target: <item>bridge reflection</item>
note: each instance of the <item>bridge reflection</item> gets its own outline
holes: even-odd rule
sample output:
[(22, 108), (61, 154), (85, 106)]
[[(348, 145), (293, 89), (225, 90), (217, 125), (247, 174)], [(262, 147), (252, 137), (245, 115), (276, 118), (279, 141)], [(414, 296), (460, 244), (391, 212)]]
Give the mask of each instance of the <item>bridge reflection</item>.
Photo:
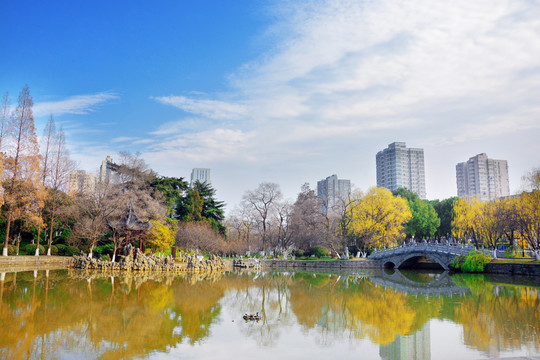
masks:
[(406, 276), (399, 270), (387, 270), (369, 278), (375, 286), (382, 286), (385, 288), (390, 288), (406, 294), (423, 295), (427, 297), (434, 296), (452, 296), (456, 295), (463, 296), (471, 292), (469, 288), (456, 285), (447, 271), (440, 273), (424, 273), (424, 279), (428, 278), (431, 281), (416, 281)]

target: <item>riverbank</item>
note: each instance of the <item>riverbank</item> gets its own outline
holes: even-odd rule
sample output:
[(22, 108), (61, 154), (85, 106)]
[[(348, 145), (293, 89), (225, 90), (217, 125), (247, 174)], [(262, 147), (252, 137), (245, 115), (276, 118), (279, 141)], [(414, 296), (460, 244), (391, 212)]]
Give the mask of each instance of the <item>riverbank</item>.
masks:
[[(351, 260), (283, 260), (276, 259), (272, 260), (262, 260), (260, 265), (264, 268), (287, 268), (310, 269), (316, 268), (337, 269), (379, 269), (383, 267), (380, 261), (367, 259)], [(4, 257), (0, 256), (0, 272), (23, 271), (46, 269), (65, 269), (69, 267), (72, 257), (52, 256), (12, 256)], [(506, 262), (502, 263), (498, 262), (492, 262), (486, 266), (484, 273), (491, 274), (516, 275), (535, 276), (540, 277), (540, 263)], [(233, 266), (232, 261), (224, 260), (225, 269), (231, 269)], [(421, 264), (423, 269), (431, 269), (430, 264)]]

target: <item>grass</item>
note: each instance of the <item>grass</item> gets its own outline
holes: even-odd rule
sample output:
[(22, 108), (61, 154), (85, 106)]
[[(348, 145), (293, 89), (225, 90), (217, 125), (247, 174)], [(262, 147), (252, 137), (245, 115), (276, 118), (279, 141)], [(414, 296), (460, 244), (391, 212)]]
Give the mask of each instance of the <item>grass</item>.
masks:
[(529, 264), (531, 263), (540, 264), (540, 261), (537, 261), (532, 258), (522, 258), (520, 259), (500, 259), (492, 260), (491, 263), (522, 263)]

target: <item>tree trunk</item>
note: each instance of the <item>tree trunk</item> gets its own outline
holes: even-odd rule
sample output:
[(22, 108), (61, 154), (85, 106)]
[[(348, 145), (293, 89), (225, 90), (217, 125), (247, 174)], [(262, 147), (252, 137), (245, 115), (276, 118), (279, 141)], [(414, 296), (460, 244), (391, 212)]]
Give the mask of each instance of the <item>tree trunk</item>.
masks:
[(3, 252), (3, 256), (8, 256), (8, 246), (9, 236), (11, 224), (11, 212), (8, 213), (7, 224), (6, 233), (5, 238)]
[(39, 256), (39, 244), (40, 240), (41, 228), (42, 227), (38, 226), (38, 232), (36, 244), (35, 256)]
[(53, 233), (54, 225), (54, 211), (55, 213), (54, 205), (54, 201), (51, 213), (50, 226), (50, 233), (49, 237), (48, 242), (47, 256), (51, 256), (51, 250)]

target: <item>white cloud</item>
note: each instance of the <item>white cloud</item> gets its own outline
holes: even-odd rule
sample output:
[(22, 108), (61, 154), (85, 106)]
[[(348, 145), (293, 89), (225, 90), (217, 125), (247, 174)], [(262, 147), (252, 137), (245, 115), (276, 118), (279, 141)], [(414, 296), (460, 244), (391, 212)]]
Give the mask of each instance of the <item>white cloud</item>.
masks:
[[(313, 176), (317, 166), (331, 173), (352, 160), (342, 157), (343, 149), (363, 149), (373, 155), (392, 141), (406, 140), (416, 147), (431, 146), (444, 152), (459, 144), (466, 149), (470, 141), (493, 139), (507, 133), (531, 136), (528, 131), (540, 128), (540, 111), (537, 105), (540, 92), (540, 42), (537, 37), (540, 32), (540, 3), (522, 0), (390, 1), (327, 1), (281, 2), (273, 8), (277, 21), (268, 31), (266, 39), (273, 45), (271, 49), (229, 76), (230, 92), (211, 95), (173, 96), (154, 98), (162, 103), (175, 106), (195, 116), (163, 125), (153, 135), (167, 136), (170, 141), (163, 144), (162, 149), (182, 148), (184, 158), (197, 161), (238, 157), (238, 161), (267, 159), (277, 167), (294, 157), (298, 168), (311, 169), (304, 176)], [(453, 164), (436, 164), (440, 169), (432, 180), (435, 194), (455, 190)], [(510, 161), (521, 151), (504, 144)], [(218, 131), (208, 131), (216, 121), (225, 122)], [(372, 178), (359, 183), (361, 187), (376, 181)], [(243, 138), (238, 142), (230, 141), (236, 137)]]
[(59, 116), (65, 114), (87, 114), (94, 111), (97, 106), (113, 99), (119, 98), (118, 96), (109, 92), (101, 92), (101, 93), (81, 95), (72, 96), (66, 99), (57, 101), (39, 102), (34, 105), (33, 110), (36, 117), (45, 116), (52, 114), (55, 116)]
[(237, 118), (245, 113), (245, 108), (241, 105), (223, 101), (211, 100), (205, 100), (193, 99), (182, 96), (165, 96), (163, 97), (155, 97), (154, 99), (164, 104), (171, 105), (190, 113), (211, 118), (226, 119)]

